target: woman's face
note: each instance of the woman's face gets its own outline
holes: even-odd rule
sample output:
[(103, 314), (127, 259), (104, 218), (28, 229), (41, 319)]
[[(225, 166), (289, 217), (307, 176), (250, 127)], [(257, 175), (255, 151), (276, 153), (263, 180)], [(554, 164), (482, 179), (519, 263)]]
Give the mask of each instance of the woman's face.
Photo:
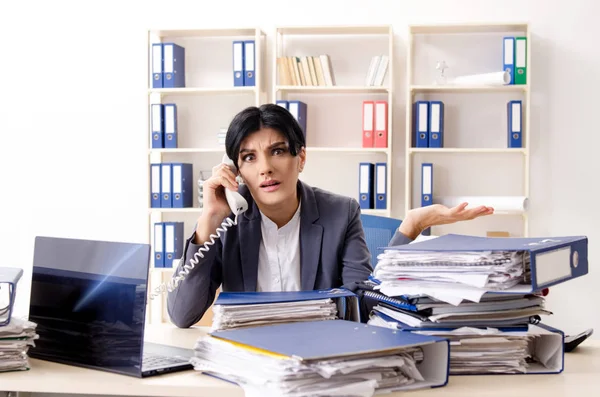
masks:
[(267, 206), (275, 206), (295, 199), (298, 176), (304, 167), (306, 155), (304, 147), (296, 156), (290, 154), (289, 145), (283, 134), (273, 129), (264, 128), (248, 136), (242, 141), (238, 158), (239, 172), (257, 204)]

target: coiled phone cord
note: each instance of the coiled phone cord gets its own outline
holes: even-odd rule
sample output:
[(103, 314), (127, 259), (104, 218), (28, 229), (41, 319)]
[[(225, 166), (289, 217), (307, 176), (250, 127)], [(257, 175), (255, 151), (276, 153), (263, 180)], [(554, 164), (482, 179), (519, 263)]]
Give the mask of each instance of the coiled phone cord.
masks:
[(211, 239), (203, 244), (189, 261), (189, 264), (184, 264), (178, 274), (173, 276), (168, 283), (163, 283), (155, 289), (153, 293), (149, 296), (151, 300), (160, 295), (166, 292), (172, 292), (178, 287), (180, 282), (184, 280), (192, 269), (198, 264), (200, 259), (204, 257), (203, 251), (205, 252), (209, 251), (209, 247), (215, 243), (215, 239), (220, 238), (221, 234), (226, 232), (228, 228), (233, 225), (237, 225), (237, 221), (238, 215), (235, 215), (233, 220), (227, 217), (221, 224), (221, 227), (216, 229), (216, 234), (212, 234), (208, 237)]

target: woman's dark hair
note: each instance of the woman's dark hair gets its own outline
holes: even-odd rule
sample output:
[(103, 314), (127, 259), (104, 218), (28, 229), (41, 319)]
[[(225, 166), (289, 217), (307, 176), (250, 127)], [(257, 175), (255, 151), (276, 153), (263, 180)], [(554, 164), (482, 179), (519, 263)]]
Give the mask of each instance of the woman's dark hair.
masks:
[(247, 136), (264, 128), (270, 128), (278, 131), (284, 135), (288, 142), (290, 153), (295, 157), (303, 146), (305, 148), (305, 136), (299, 124), (292, 114), (285, 108), (276, 104), (264, 104), (259, 107), (247, 107), (236, 115), (231, 122), (227, 131), (225, 143), (227, 156), (232, 159), (238, 168), (238, 159), (241, 143)]

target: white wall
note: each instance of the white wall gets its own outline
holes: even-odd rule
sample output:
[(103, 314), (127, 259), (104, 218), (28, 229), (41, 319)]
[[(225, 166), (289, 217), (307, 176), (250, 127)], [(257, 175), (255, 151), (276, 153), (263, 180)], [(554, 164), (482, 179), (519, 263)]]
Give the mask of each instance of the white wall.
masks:
[[(0, 202), (3, 213), (0, 242), (3, 254), (0, 265), (21, 266), (27, 271), (20, 284), (17, 314), (27, 313), (34, 236), (41, 234), (126, 241), (146, 241), (147, 233), (146, 66), (146, 28), (192, 28), (225, 26), (260, 26), (270, 37), (275, 25), (351, 24), (393, 24), (396, 31), (394, 131), (394, 207), (396, 216), (402, 216), (404, 188), (405, 52), (406, 23), (501, 21), (530, 21), (533, 32), (532, 42), (531, 199), (531, 234), (548, 236), (582, 234), (589, 236), (591, 273), (586, 277), (552, 289), (547, 305), (555, 314), (546, 321), (571, 333), (592, 326), (600, 330), (600, 317), (595, 304), (594, 285), (600, 285), (600, 277), (593, 269), (600, 237), (596, 201), (598, 189), (592, 179), (600, 168), (596, 153), (600, 140), (596, 124), (597, 90), (600, 86), (600, 52), (596, 50), (600, 29), (596, 19), (600, 6), (593, 0), (550, 1), (546, 0), (458, 1), (256, 1), (222, 1), (213, 3), (214, 11), (208, 11), (205, 1), (144, 1), (139, 7), (123, 1), (82, 2), (46, 1), (25, 2), (13, 1), (4, 8), (0, 34), (4, 38), (0, 74), (2, 78), (0, 104), (2, 192)], [(321, 170), (325, 178), (332, 176), (336, 165)], [(495, 170), (480, 167), (481, 177)]]

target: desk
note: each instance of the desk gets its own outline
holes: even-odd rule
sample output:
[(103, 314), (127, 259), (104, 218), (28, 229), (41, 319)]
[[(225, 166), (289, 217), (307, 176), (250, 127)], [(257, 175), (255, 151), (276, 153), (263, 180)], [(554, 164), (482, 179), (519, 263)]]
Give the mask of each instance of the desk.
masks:
[[(31, 371), (0, 373), (0, 390), (30, 393), (58, 393), (141, 396), (194, 396), (244, 397), (244, 393), (240, 387), (200, 373), (193, 370), (140, 379), (122, 375), (31, 359)], [(417, 390), (409, 392), (398, 392), (387, 396), (409, 396), (413, 397), (434, 396), (455, 397), (528, 396), (538, 395), (547, 396), (571, 396), (592, 395), (600, 389), (600, 342), (587, 340), (574, 352), (566, 354), (565, 370), (560, 375), (529, 375), (451, 376), (448, 385), (442, 388)], [(207, 328), (201, 327), (186, 329), (179, 329), (169, 324), (146, 326), (146, 337), (148, 341), (192, 348), (197, 338), (206, 332)]]

